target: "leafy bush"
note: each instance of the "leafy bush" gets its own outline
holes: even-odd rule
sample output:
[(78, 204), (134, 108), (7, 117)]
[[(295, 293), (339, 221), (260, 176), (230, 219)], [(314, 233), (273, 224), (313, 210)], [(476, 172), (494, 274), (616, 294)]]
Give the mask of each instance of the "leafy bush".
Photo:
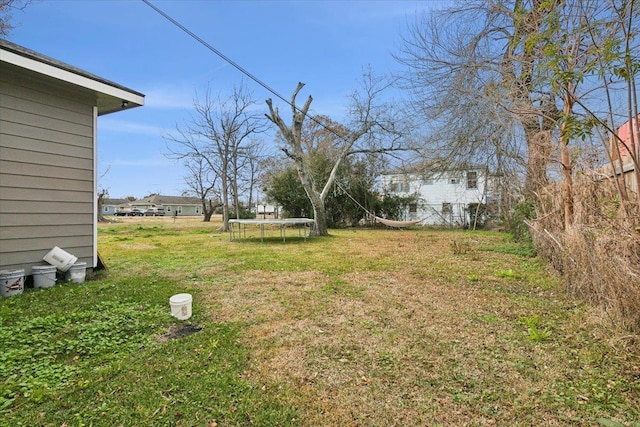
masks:
[(531, 242), (532, 239), (530, 233), (529, 228), (525, 221), (535, 219), (536, 216), (534, 204), (528, 201), (523, 201), (516, 205), (508, 222), (509, 230), (516, 242)]
[(468, 215), (469, 227), (474, 229), (481, 228), (484, 226), (487, 220), (487, 205), (483, 203), (469, 203), (466, 210)]

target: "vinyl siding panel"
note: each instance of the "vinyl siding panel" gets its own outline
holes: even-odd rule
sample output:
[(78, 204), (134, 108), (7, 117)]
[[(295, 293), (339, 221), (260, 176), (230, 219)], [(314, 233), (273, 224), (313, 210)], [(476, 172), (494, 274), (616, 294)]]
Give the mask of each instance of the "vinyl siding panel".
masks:
[[(77, 104), (70, 102), (65, 103), (58, 97), (53, 97), (47, 94), (41, 92), (36, 94), (30, 99), (21, 98), (17, 96), (6, 93), (2, 93), (3, 101), (2, 103), (5, 108), (16, 111), (31, 113), (40, 105), (47, 105), (51, 106), (49, 118), (68, 122), (81, 124), (90, 128), (92, 125), (92, 120), (82, 113), (77, 111)], [(22, 94), (28, 96), (30, 94)]]
[(74, 158), (86, 159), (87, 154), (92, 156), (92, 150), (81, 145), (87, 137), (65, 138), (65, 143), (54, 146), (47, 140), (42, 140), (12, 135), (5, 133), (3, 136), (3, 145), (5, 149), (24, 150), (28, 148), (29, 151), (55, 155), (59, 155)]
[[(92, 133), (92, 129), (90, 125), (79, 124), (68, 120), (61, 120), (57, 118), (41, 114), (32, 114), (28, 112), (13, 110), (14, 109), (0, 107), (0, 115), (7, 126), (12, 123), (17, 124), (27, 124), (30, 129), (38, 129), (47, 132), (55, 131), (62, 134), (77, 135), (83, 137), (91, 137)], [(43, 112), (43, 113), (55, 115), (59, 116), (61, 112), (51, 109)], [(33, 108), (38, 106), (34, 103)]]
[(73, 170), (87, 170), (91, 171), (93, 167), (93, 160), (79, 157), (74, 157), (48, 153), (44, 153), (29, 149), (30, 145), (26, 145), (25, 148), (17, 149), (0, 147), (0, 156), (3, 160), (13, 162), (20, 163), (26, 166), (29, 165), (36, 168), (40, 165), (49, 165), (57, 167), (69, 168)]
[[(55, 79), (46, 78), (13, 65), (1, 63), (2, 73), (0, 80), (10, 83), (5, 87), (0, 87), (0, 95), (2, 95), (3, 101), (9, 97), (13, 97), (34, 102), (42, 107), (50, 107), (50, 110), (55, 110), (75, 112), (80, 112), (86, 109), (87, 105), (95, 105), (96, 100), (94, 94), (70, 84), (62, 83)], [(30, 90), (26, 91), (20, 88), (26, 88)]]
[(94, 250), (93, 243), (94, 205), (93, 110), (96, 100), (92, 92), (70, 84), (60, 83), (6, 64), (0, 64), (0, 269), (24, 268), (29, 275), (32, 265), (42, 264), (42, 257), (54, 246), (61, 247), (92, 267)]
[[(19, 216), (11, 213), (0, 213), (0, 224), (2, 224), (1, 228), (14, 226), (18, 227), (25, 223), (40, 225), (48, 224), (52, 216), (48, 213), (43, 213), (39, 212), (24, 214)], [(71, 213), (56, 217), (56, 227), (62, 225), (73, 225), (82, 224), (82, 220), (86, 220), (86, 215), (82, 214)]]
[[(86, 147), (86, 139), (91, 137), (87, 135), (76, 134), (48, 129), (32, 125), (27, 122), (18, 123), (14, 122), (3, 122), (3, 127), (1, 131), (3, 136), (21, 136), (30, 140), (34, 143), (41, 141), (49, 143), (56, 140), (59, 145), (66, 145), (78, 148), (81, 147)], [(0, 118), (4, 118), (1, 114)]]
[[(0, 202), (3, 213), (7, 213), (20, 215), (26, 212), (39, 212), (46, 213), (50, 216), (47, 221), (48, 224), (54, 226), (58, 224), (61, 219), (54, 216), (57, 214), (80, 213), (83, 214), (93, 210), (92, 203), (88, 202), (70, 202), (48, 201), (27, 201), (23, 200), (11, 201), (4, 200)], [(24, 226), (39, 225), (37, 224), (25, 223)], [(17, 220), (17, 226), (21, 222)], [(1, 254), (2, 249), (0, 249)]]
[(4, 227), (0, 228), (0, 238), (8, 240), (11, 239), (28, 238), (45, 238), (50, 236), (55, 233), (56, 237), (68, 236), (73, 236), (79, 233), (83, 235), (91, 234), (92, 230), (92, 224), (80, 225), (71, 224), (67, 225), (58, 225), (55, 230), (51, 230), (49, 225), (32, 226), (27, 228), (13, 227)]
[(0, 151), (0, 173), (6, 176), (10, 175), (14, 175), (22, 177), (30, 177), (46, 179), (60, 179), (69, 180), (90, 181), (94, 178), (91, 170), (80, 170), (73, 168), (62, 168), (56, 165), (31, 163), (14, 162), (2, 160)]
[[(3, 186), (19, 189), (24, 189), (28, 188), (37, 189), (48, 189), (53, 188), (77, 191), (85, 191), (86, 185), (83, 181), (90, 180), (91, 177), (81, 180), (37, 176), (19, 175), (15, 173), (8, 173), (3, 176)], [(2, 169), (2, 163), (0, 163), (0, 169)]]

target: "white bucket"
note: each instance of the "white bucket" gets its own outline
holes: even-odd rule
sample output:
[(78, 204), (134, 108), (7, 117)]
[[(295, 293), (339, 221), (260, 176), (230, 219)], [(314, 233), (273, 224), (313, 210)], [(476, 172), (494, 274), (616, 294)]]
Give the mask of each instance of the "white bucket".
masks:
[(185, 320), (190, 318), (192, 314), (192, 295), (185, 293), (177, 294), (172, 296), (169, 301), (171, 309), (171, 315), (181, 320)]
[(54, 286), (56, 281), (56, 267), (52, 265), (45, 266), (32, 266), (32, 272), (34, 288), (49, 288)]
[(62, 272), (66, 272), (76, 262), (78, 258), (56, 246), (42, 258), (43, 260), (54, 266)]
[(23, 269), (19, 269), (15, 270), (4, 270), (0, 271), (0, 294), (4, 297), (9, 297), (14, 295), (18, 295), (23, 293), (24, 288), (25, 270)]
[(86, 262), (74, 263), (66, 272), (65, 275), (65, 281), (71, 281), (75, 283), (84, 283), (86, 275)]

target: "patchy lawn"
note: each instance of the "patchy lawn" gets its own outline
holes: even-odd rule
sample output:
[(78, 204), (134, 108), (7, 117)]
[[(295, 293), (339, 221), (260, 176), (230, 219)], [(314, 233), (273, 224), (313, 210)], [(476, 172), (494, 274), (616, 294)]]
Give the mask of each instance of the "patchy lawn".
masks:
[[(283, 244), (274, 229), (262, 244), (256, 232), (240, 242), (232, 242), (212, 224), (183, 220), (145, 218), (100, 226), (100, 251), (110, 270), (83, 285), (65, 285), (0, 302), (0, 344), (3, 349), (22, 345), (7, 338), (15, 335), (36, 336), (54, 356), (48, 363), (57, 374), (40, 379), (2, 358), (0, 378), (3, 417), (9, 425), (208, 425), (391, 426), (574, 425), (640, 426), (640, 359), (604, 328), (598, 313), (589, 307), (566, 298), (559, 283), (531, 253), (530, 249), (511, 243), (507, 235), (497, 233), (438, 231), (421, 228), (406, 230), (331, 230), (331, 237), (303, 240), (292, 233)], [(168, 316), (168, 297), (181, 291), (194, 294), (194, 318), (181, 323)], [(95, 330), (87, 339), (90, 345), (66, 351), (59, 339), (75, 340), (93, 326)], [(20, 349), (22, 361), (45, 356)], [(36, 338), (20, 340), (31, 349)], [(110, 322), (112, 329), (94, 326)], [(68, 331), (72, 323), (79, 331)]]

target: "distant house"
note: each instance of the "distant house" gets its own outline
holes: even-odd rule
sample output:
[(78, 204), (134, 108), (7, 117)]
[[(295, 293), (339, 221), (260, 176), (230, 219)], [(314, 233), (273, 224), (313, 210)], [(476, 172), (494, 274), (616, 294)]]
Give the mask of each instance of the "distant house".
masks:
[(23, 269), (28, 276), (33, 265), (43, 264), (42, 258), (55, 245), (76, 256), (91, 268), (98, 265), (97, 246), (97, 123), (100, 116), (144, 105), (144, 95), (118, 84), (7, 41), (0, 39), (0, 270)]
[(278, 205), (264, 204), (256, 204), (254, 211), (257, 217), (268, 218), (266, 217), (275, 218), (279, 217), (280, 208)]
[(193, 197), (173, 196), (154, 195), (130, 202), (132, 210), (136, 208), (145, 211), (153, 207), (155, 208), (161, 206), (165, 207), (165, 214), (168, 216), (197, 216), (202, 214), (202, 204), (200, 199)]
[(130, 201), (127, 199), (102, 199), (101, 210), (102, 215), (112, 215), (116, 212), (121, 210), (129, 206)]
[(488, 173), (486, 167), (470, 166), (461, 166), (444, 169), (424, 163), (387, 172), (381, 175), (380, 183), (384, 192), (397, 196), (414, 196), (417, 200), (406, 208), (403, 217), (398, 219), (409, 221), (423, 219), (422, 225), (436, 225), (461, 226), (469, 223), (469, 208), (487, 203), (488, 187)]

